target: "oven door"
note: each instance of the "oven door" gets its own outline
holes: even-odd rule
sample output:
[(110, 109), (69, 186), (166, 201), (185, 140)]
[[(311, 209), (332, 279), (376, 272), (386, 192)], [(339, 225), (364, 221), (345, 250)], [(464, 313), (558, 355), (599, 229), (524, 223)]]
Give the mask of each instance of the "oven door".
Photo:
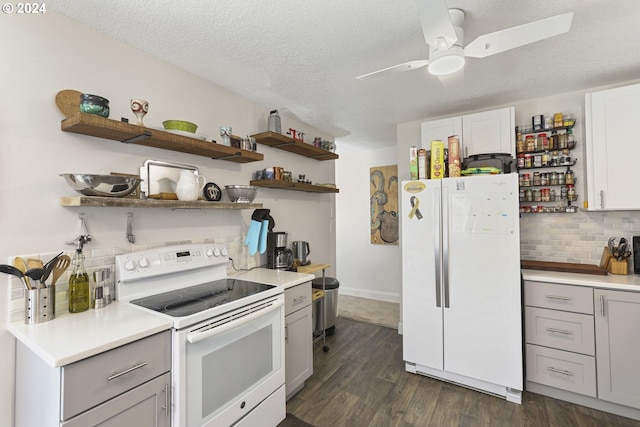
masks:
[[(194, 427), (211, 426), (230, 426), (245, 416), (277, 390), (285, 384), (284, 361), (284, 298), (282, 294), (224, 314), (212, 319), (176, 332), (173, 367), (174, 426)], [(276, 400), (283, 408), (272, 408), (285, 416), (285, 401)], [(274, 399), (267, 400), (273, 405)]]

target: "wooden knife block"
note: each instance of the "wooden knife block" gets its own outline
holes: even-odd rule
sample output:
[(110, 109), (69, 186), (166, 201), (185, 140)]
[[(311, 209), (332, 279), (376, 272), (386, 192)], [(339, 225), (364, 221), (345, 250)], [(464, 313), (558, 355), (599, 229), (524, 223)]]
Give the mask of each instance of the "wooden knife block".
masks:
[(603, 252), (601, 257), (600, 266), (605, 269), (611, 274), (628, 275), (628, 264), (626, 259), (621, 261), (617, 261), (609, 251), (608, 247), (604, 247)]

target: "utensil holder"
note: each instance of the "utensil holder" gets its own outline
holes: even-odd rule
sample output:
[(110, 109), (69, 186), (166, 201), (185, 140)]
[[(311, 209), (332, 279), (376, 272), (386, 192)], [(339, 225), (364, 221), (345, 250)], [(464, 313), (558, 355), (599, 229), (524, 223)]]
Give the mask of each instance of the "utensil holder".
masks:
[(26, 290), (25, 288), (25, 324), (36, 324), (45, 322), (55, 318), (55, 286), (50, 286), (45, 288)]

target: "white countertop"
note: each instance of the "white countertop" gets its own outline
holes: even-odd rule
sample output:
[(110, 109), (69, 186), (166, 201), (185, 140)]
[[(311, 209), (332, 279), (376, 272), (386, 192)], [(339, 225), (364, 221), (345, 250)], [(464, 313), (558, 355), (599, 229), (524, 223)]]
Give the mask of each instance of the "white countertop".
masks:
[(313, 280), (315, 275), (273, 269), (261, 268), (256, 268), (249, 271), (241, 271), (230, 274), (230, 276), (244, 280), (279, 286), (281, 286), (285, 289), (293, 286)]
[(80, 313), (71, 314), (67, 312), (60, 314), (54, 319), (40, 324), (28, 325), (23, 322), (12, 322), (7, 325), (8, 330), (20, 341), (49, 365), (54, 368), (66, 365), (171, 328), (173, 323), (165, 317), (125, 304), (115, 301), (104, 308), (97, 310), (93, 309)]
[(640, 275), (628, 274), (630, 275), (616, 275), (612, 274), (604, 275), (599, 275), (583, 274), (560, 272), (537, 270), (523, 269), (522, 273), (525, 280), (534, 281), (556, 283), (573, 285), (586, 286), (608, 289), (640, 292)]

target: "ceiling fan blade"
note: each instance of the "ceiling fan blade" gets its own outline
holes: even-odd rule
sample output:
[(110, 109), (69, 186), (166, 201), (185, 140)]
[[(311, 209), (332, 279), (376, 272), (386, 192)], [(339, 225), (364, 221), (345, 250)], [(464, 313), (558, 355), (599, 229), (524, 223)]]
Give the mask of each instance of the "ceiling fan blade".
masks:
[(509, 50), (518, 47), (568, 32), (571, 26), (573, 16), (573, 12), (568, 13), (513, 27), (480, 36), (470, 43), (463, 49), (466, 56), (471, 57), (482, 58)]
[(451, 21), (446, 3), (442, 0), (416, 0), (418, 12), (424, 36), (426, 43), (435, 48), (445, 49), (450, 47), (456, 42), (457, 38), (453, 25)]
[(415, 60), (411, 61), (383, 69), (366, 74), (356, 77), (358, 79), (362, 79), (376, 76), (380, 75), (413, 70), (426, 66), (430, 62), (427, 60)]

